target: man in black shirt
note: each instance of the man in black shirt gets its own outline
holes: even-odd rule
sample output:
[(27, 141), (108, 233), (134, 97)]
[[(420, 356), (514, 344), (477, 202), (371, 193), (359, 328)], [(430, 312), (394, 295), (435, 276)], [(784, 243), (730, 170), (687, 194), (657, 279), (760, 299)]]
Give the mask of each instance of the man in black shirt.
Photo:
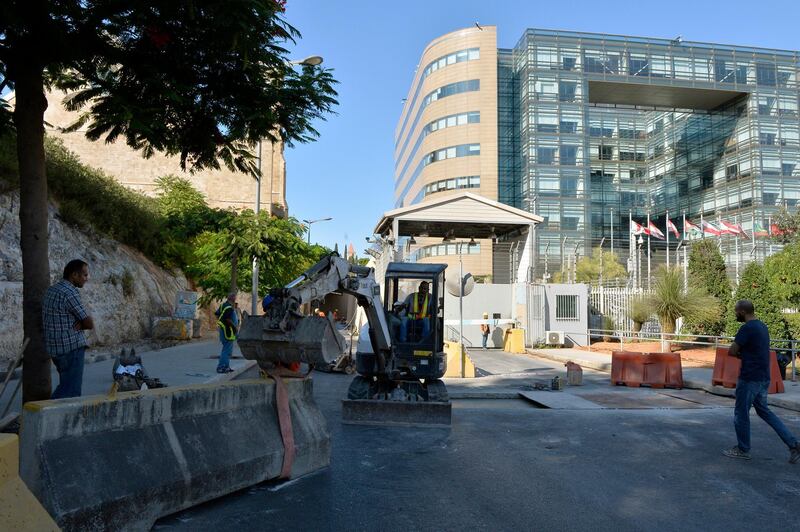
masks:
[(756, 318), (752, 302), (745, 300), (736, 302), (735, 311), (737, 321), (744, 322), (737, 333), (729, 351), (730, 355), (741, 359), (741, 369), (737, 384), (734, 417), (734, 424), (738, 442), (737, 446), (722, 452), (727, 456), (733, 458), (750, 459), (750, 434), (749, 411), (751, 406), (755, 407), (757, 414), (775, 430), (790, 450), (789, 462), (794, 464), (800, 460), (800, 446), (797, 440), (778, 417), (768, 408), (767, 397), (770, 380), (770, 363), (769, 334), (766, 325)]

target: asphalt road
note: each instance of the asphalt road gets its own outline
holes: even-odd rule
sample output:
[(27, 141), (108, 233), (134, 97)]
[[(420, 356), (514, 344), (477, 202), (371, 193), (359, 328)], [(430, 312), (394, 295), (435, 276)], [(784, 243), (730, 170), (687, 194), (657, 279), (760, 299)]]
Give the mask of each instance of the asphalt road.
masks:
[[(537, 408), (521, 400), (466, 400), (454, 402), (452, 429), (412, 429), (347, 426), (340, 423), (340, 403), (351, 378), (344, 375), (315, 374), (315, 393), (334, 440), (331, 468), (289, 483), (265, 483), (161, 520), (155, 530), (414, 530), (725, 530), (781, 530), (797, 528), (800, 466), (787, 464), (788, 451), (767, 425), (754, 418), (752, 462), (729, 460), (719, 452), (735, 443), (730, 401), (698, 393), (692, 396), (698, 408), (670, 408), (672, 403), (643, 403), (628, 409), (624, 403), (605, 410), (553, 410)], [(800, 414), (776, 410), (796, 434), (800, 434)], [(603, 389), (592, 391), (601, 400)]]

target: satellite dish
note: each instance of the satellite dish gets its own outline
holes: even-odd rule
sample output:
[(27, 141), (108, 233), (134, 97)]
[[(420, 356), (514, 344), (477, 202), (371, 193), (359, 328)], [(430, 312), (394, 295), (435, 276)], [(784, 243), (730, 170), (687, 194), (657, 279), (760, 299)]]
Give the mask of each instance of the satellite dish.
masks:
[[(463, 296), (466, 296), (470, 294), (474, 288), (475, 283), (474, 278), (470, 272), (463, 275)], [(448, 293), (459, 298), (460, 293), (459, 280), (455, 278), (451, 277), (446, 281), (446, 288)]]

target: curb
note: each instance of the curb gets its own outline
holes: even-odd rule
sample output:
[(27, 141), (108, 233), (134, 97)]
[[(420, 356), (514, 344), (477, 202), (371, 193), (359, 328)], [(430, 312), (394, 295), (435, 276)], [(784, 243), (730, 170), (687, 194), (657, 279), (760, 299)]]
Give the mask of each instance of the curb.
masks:
[[(684, 388), (689, 389), (701, 390), (714, 395), (729, 397), (735, 397), (735, 389), (712, 385), (703, 381), (691, 380), (684, 380)], [(778, 395), (782, 394), (772, 394), (768, 396), (768, 404), (778, 407), (794, 411), (800, 412), (800, 401), (787, 399)], [(577, 359), (571, 359), (583, 367), (589, 368), (609, 373), (611, 372), (611, 364)], [(528, 354), (538, 357), (556, 361), (565, 362), (566, 357), (562, 357), (541, 353), (543, 352), (527, 350)]]
[(257, 362), (253, 360), (245, 360), (243, 365), (232, 372), (224, 374), (217, 374), (205, 382), (210, 384), (213, 383), (221, 383), (236, 380), (253, 367), (257, 365)]

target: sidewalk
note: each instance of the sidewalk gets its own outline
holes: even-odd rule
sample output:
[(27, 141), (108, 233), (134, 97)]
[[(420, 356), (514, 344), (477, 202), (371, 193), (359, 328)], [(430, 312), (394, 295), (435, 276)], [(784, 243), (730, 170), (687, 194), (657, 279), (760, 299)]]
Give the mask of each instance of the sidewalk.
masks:
[[(217, 340), (200, 340), (183, 343), (172, 347), (138, 353), (149, 376), (159, 379), (170, 387), (230, 380), (253, 366), (256, 362), (243, 359), (236, 344), (230, 364), (234, 372), (226, 374), (216, 374), (217, 361), (216, 357), (221, 349)], [(82, 396), (107, 394), (113, 381), (112, 372), (115, 358), (111, 357), (96, 361), (88, 357), (84, 372)], [(9, 384), (0, 400), (0, 414), (4, 410), (18, 381), (14, 379)], [(21, 412), (21, 389), (15, 398), (11, 411)], [(51, 375), (53, 390), (58, 385), (58, 373), (52, 366)]]
[[(607, 373), (611, 373), (611, 354), (592, 352), (576, 349), (564, 348), (562, 349), (527, 349), (528, 353), (534, 356), (564, 363), (571, 361), (580, 365), (584, 368), (590, 368)], [(712, 368), (691, 367), (682, 369), (685, 388), (701, 390), (717, 395), (729, 397), (735, 397), (734, 389), (711, 385)], [(790, 380), (784, 380), (785, 393), (779, 394), (769, 394), (768, 404), (800, 412), (800, 381), (794, 382)]]

